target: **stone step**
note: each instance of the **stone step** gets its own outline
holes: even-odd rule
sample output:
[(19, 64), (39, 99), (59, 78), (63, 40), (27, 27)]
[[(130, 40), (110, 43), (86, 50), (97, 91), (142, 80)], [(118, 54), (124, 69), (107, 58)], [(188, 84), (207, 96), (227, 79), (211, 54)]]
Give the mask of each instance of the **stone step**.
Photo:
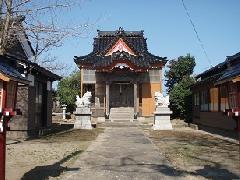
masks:
[(125, 120), (129, 121), (130, 119), (134, 119), (134, 117), (111, 117), (108, 119), (115, 120)]
[(120, 117), (118, 116), (125, 117), (130, 117), (134, 115), (133, 113), (110, 113), (110, 116)]
[(131, 121), (129, 120), (134, 119), (134, 109), (132, 108), (126, 107), (128, 108), (122, 107), (118, 108), (111, 108), (110, 112), (110, 116), (109, 117), (111, 121), (117, 121), (121, 120), (126, 121)]
[(134, 118), (110, 118), (111, 121), (129, 121), (133, 119)]
[(126, 117), (124, 118), (132, 117), (135, 115), (133, 114), (110, 114), (110, 117), (114, 117), (119, 118), (119, 117), (123, 118)]
[(133, 118), (125, 119), (120, 118), (122, 119), (119, 118), (117, 119), (110, 119), (111, 122), (130, 122), (128, 121), (133, 122), (135, 120)]
[(111, 110), (132, 110), (134, 108), (132, 107), (121, 107), (117, 108), (111, 108)]
[(130, 111), (124, 110), (120, 111), (116, 110), (112, 110), (109, 112), (116, 113), (133, 113), (135, 111)]
[(135, 113), (131, 112), (110, 112), (110, 114), (123, 115), (131, 115)]
[(115, 113), (133, 113), (135, 111), (122, 111), (124, 110), (120, 111), (114, 110), (115, 111), (110, 110), (110, 112)]
[(120, 119), (127, 120), (135, 118), (133, 117), (135, 116), (123, 117), (119, 117), (121, 116), (115, 117), (117, 116), (113, 117), (115, 116), (111, 117), (113, 116), (108, 117), (111, 119)]
[(116, 121), (112, 121), (110, 120), (112, 119), (108, 119), (111, 121), (106, 121), (104, 124), (120, 124), (118, 125), (125, 124), (135, 124), (138, 122), (136, 120), (132, 119), (131, 121), (129, 120), (124, 120), (120, 119)]
[(116, 122), (118, 123), (114, 122), (110, 122), (112, 123), (106, 123), (102, 126), (107, 127), (114, 127), (118, 128), (125, 127), (137, 127), (137, 126), (136, 122), (128, 123), (130, 122), (126, 123), (122, 123)]
[(109, 118), (116, 119), (128, 119), (133, 117), (135, 116), (109, 116)]
[(133, 109), (112, 109), (112, 107), (110, 111), (115, 112), (125, 112), (123, 111), (129, 112), (133, 112)]

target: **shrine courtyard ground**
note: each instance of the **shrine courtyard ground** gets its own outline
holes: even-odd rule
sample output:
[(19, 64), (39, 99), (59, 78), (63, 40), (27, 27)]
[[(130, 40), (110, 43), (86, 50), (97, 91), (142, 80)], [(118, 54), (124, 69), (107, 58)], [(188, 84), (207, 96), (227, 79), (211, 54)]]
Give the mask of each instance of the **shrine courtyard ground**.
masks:
[(208, 134), (198, 130), (194, 130), (186, 127), (182, 128), (176, 128), (171, 131), (152, 131), (149, 124), (144, 124), (136, 122), (109, 123), (100, 124), (94, 131), (80, 130), (70, 130), (36, 139), (29, 140), (7, 145), (7, 179), (11, 180), (20, 179), (42, 180), (45, 179), (77, 179), (91, 180), (126, 179), (188, 179), (238, 179), (240, 176), (240, 158), (239, 145), (236, 140), (231, 141)]

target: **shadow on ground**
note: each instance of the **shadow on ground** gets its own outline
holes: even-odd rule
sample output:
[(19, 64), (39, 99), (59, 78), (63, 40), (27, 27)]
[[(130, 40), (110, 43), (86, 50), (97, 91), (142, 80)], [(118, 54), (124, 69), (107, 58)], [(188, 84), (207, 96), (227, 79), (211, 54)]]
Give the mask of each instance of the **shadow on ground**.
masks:
[(69, 130), (73, 128), (74, 126), (74, 124), (65, 124), (53, 123), (50, 131), (46, 133), (51, 133), (49, 134), (53, 133), (57, 133)]
[[(109, 170), (117, 172), (123, 172), (122, 168), (124, 168), (124, 172), (137, 172), (151, 173), (151, 171), (149, 172), (149, 169), (163, 174), (164, 175), (172, 177), (182, 177), (187, 175), (196, 176), (200, 176), (205, 178), (209, 178), (214, 180), (225, 179), (236, 179), (240, 178), (239, 176), (222, 167), (220, 164), (212, 162), (215, 165), (205, 165), (201, 168), (198, 169), (194, 171), (190, 171), (179, 169), (177, 169), (171, 166), (167, 163), (162, 164), (158, 164), (144, 163), (135, 161), (133, 157), (125, 157), (121, 158), (121, 164), (117, 166), (107, 165), (101, 166), (102, 170)], [(128, 167), (126, 171), (126, 168), (123, 167)]]
[(49, 178), (50, 177), (56, 177), (60, 176), (60, 174), (66, 171), (77, 171), (81, 168), (70, 168), (62, 166), (63, 163), (66, 162), (72, 158), (76, 156), (81, 153), (83, 152), (81, 151), (76, 151), (72, 153), (65, 157), (61, 160), (51, 165), (41, 166), (37, 166), (29, 171), (25, 173), (21, 179), (22, 180), (45, 180)]
[(208, 126), (203, 126), (199, 125), (199, 129), (207, 132), (213, 134), (220, 135), (224, 137), (232, 138), (236, 140), (239, 140), (239, 136), (237, 131), (229, 131), (215, 128), (207, 127)]
[(38, 133), (40, 134), (35, 134), (30, 136), (30, 137), (25, 140), (29, 141), (27, 140), (32, 140), (39, 139), (39, 137), (45, 137), (51, 135), (57, 134), (59, 133), (63, 133), (69, 130), (73, 129), (74, 125), (72, 124), (65, 124), (53, 123), (51, 127), (49, 129), (45, 129), (40, 132)]

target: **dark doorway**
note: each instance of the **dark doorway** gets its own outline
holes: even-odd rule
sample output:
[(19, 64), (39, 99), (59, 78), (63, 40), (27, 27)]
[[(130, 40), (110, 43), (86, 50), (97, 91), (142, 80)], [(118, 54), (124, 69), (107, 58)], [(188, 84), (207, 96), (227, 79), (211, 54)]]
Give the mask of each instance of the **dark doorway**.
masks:
[(36, 80), (35, 87), (36, 94), (35, 103), (35, 120), (40, 126), (41, 127), (46, 127), (47, 125), (47, 98), (46, 87), (46, 83), (37, 82)]
[(134, 105), (134, 97), (133, 84), (132, 84), (128, 82), (115, 82), (110, 85), (110, 107), (133, 107)]
[(48, 119), (47, 114), (47, 106), (48, 108), (47, 103), (47, 99), (48, 101), (47, 94), (47, 84), (45, 83), (43, 83), (43, 92), (42, 107), (42, 116), (41, 123), (42, 127), (47, 127), (47, 123)]

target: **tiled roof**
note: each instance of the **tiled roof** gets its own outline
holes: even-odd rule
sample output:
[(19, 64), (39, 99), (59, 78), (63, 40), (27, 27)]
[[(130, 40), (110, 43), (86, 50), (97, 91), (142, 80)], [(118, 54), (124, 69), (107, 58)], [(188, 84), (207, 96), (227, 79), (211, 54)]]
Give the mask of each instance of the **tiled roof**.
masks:
[[(10, 56), (23, 61), (28, 61), (28, 58), (19, 39), (20, 34), (21, 34), (26, 38), (27, 42), (31, 48), (31, 50), (33, 53), (34, 55), (34, 51), (32, 48), (30, 41), (29, 41), (27, 36), (23, 29), (22, 22), (24, 21), (25, 17), (23, 16), (18, 16), (10, 20), (11, 24), (14, 27), (10, 29), (9, 28), (9, 33), (10, 37), (8, 40), (8, 45), (6, 48), (6, 50), (5, 55)], [(0, 24), (2, 24), (4, 20), (0, 20)]]
[(235, 61), (240, 59), (240, 52), (232, 56), (227, 56), (226, 60), (225, 61), (220, 63), (213, 67), (212, 67), (209, 69), (200, 74), (197, 75), (196, 78), (201, 78), (199, 77), (204, 78), (210, 76), (211, 76), (211, 75), (224, 70), (227, 68), (228, 64), (230, 64), (234, 62)]
[(228, 56), (226, 60), (223, 62), (211, 68), (196, 76), (196, 78), (201, 78), (201, 80), (197, 82), (194, 86), (201, 85), (199, 84), (211, 83), (215, 84), (215, 85), (223, 83), (235, 77), (240, 76), (240, 53), (238, 53), (232, 56)]
[(240, 75), (240, 64), (238, 64), (236, 65), (232, 67), (231, 67), (225, 71), (224, 72), (222, 76), (217, 80), (217, 82), (221, 82), (232, 78), (236, 77)]
[(54, 81), (62, 80), (61, 79), (62, 77), (50, 71), (43, 67), (42, 67), (36, 63), (31, 62), (29, 63), (32, 69), (36, 70), (39, 75), (39, 71), (42, 75), (49, 77), (48, 78)]
[[(143, 31), (125, 31), (120, 27), (118, 31), (98, 31), (98, 36), (94, 40), (93, 47), (93, 51), (89, 54), (85, 56), (75, 56), (74, 60), (76, 64), (93, 64), (92, 68), (108, 66), (114, 61), (120, 58), (130, 61), (136, 65), (140, 67), (147, 67), (147, 68), (151, 67), (151, 64), (158, 63), (160, 62), (164, 64), (167, 62), (166, 57), (162, 57), (156, 56), (148, 52), (146, 40), (143, 35)], [(124, 41), (129, 48), (134, 52), (135, 56), (131, 55), (126, 52), (114, 52), (112, 55), (106, 56), (105, 55), (114, 45), (120, 38)]]
[(9, 55), (18, 59), (25, 60), (23, 61), (28, 61), (28, 58), (24, 51), (24, 50), (21, 45), (19, 41), (15, 41), (17, 42), (14, 42), (12, 46), (7, 48), (6, 56), (7, 55)]
[(4, 61), (0, 61), (0, 72), (5, 75), (7, 76), (11, 79), (15, 81), (23, 82), (24, 83), (28, 83), (28, 80), (21, 75), (16, 69), (16, 68), (13, 67), (8, 65), (9, 64), (2, 62)]
[[(42, 67), (36, 63), (31, 62), (24, 49), (22, 43), (21, 45), (21, 41), (18, 36), (14, 35), (14, 38), (11, 39), (11, 46), (7, 47), (6, 52), (4, 55), (4, 57), (9, 59), (9, 60), (21, 62), (22, 62), (28, 65), (27, 66), (31, 67), (31, 69), (35, 69), (37, 72), (38, 75), (39, 73), (39, 72), (47, 77), (52, 80), (60, 80), (61, 78), (61, 77)], [(22, 34), (25, 39), (24, 40), (28, 42), (26, 43), (30, 46), (29, 47), (33, 54), (34, 55), (35, 53), (32, 47), (31, 43), (28, 38), (27, 34), (26, 34), (22, 25), (22, 22), (24, 19), (23, 15), (18, 17), (17, 16), (14, 20), (16, 27), (16, 28), (13, 28), (10, 33), (15, 34), (15, 32), (17, 28), (18, 34), (22, 33)], [(1, 25), (1, 20), (0, 23)]]

